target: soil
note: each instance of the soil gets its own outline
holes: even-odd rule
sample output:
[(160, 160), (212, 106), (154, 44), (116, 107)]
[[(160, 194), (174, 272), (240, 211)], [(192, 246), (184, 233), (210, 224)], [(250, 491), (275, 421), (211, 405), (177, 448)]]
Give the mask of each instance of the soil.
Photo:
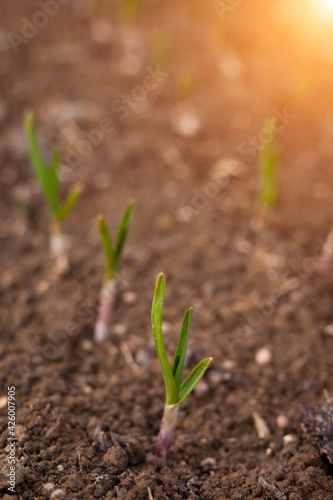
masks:
[[(251, 25), (251, 6), (231, 14), (222, 30), (215, 12), (204, 8), (200, 15), (175, 5), (159, 10), (150, 1), (133, 28), (100, 3), (100, 10), (91, 9), (93, 2), (71, 2), (60, 7), (59, 13), (15, 54), (4, 33), (21, 33), (23, 16), (30, 20), (40, 8), (37, 2), (10, 1), (1, 3), (1, 132), (0, 141), (1, 231), (1, 330), (0, 363), (1, 397), (14, 385), (16, 396), (16, 489), (13, 495), (7, 491), (8, 424), (6, 400), (0, 411), (1, 449), (0, 485), (2, 498), (31, 499), (102, 499), (153, 500), (204, 499), (333, 499), (333, 468), (309, 424), (302, 426), (304, 407), (315, 407), (333, 393), (332, 360), (333, 338), (326, 326), (333, 321), (332, 280), (319, 280), (316, 271), (318, 250), (330, 226), (333, 177), (331, 139), (333, 116), (329, 106), (332, 80), (331, 63), (314, 50), (308, 58), (287, 46), (294, 32), (285, 30), (286, 45), (277, 44), (278, 26), (267, 26), (256, 32), (259, 21)], [(154, 456), (164, 401), (164, 387), (152, 339), (150, 312), (155, 279), (162, 270), (166, 276), (164, 334), (168, 354), (173, 354), (185, 310), (193, 304), (194, 310), (186, 371), (203, 357), (214, 356), (213, 365), (195, 390), (182, 405), (174, 446), (168, 459)], [(70, 239), (71, 271), (61, 279), (54, 279), (48, 249), (49, 213), (32, 173), (21, 126), (25, 109), (35, 110), (39, 137), (47, 155), (55, 142), (62, 150), (64, 194), (76, 180), (85, 183), (84, 195), (62, 228)], [(95, 223), (96, 214), (103, 213), (114, 234), (128, 198), (135, 198), (133, 223), (118, 275), (119, 291), (110, 338), (101, 346), (93, 344), (92, 335), (105, 264)], [(241, 153), (238, 145), (259, 133), (264, 117), (276, 110), (292, 116), (276, 137), (281, 153), (278, 175), (280, 195), (276, 212), (262, 224), (256, 216), (257, 160)], [(170, 61), (141, 106), (128, 105), (125, 117), (111, 111), (111, 104), (143, 83), (146, 74), (157, 69), (154, 35), (161, 22), (170, 37)], [(176, 132), (170, 116), (183, 99), (176, 80), (186, 70), (195, 82), (186, 99), (201, 120), (201, 130), (190, 138)], [(84, 138), (83, 131), (96, 129), (102, 119), (111, 118), (115, 128), (76, 166), (68, 165), (67, 150)], [(232, 49), (242, 58), (243, 72), (231, 80), (218, 73), (218, 57)], [(218, 161), (235, 167), (212, 196), (208, 184)], [(129, 47), (142, 58), (142, 68), (133, 76), (118, 68)], [(100, 20), (111, 21), (112, 38), (103, 44), (96, 41)], [(298, 74), (311, 78), (311, 90), (295, 91)], [(253, 415), (266, 423), (263, 433), (258, 432)], [(325, 445), (333, 437), (325, 434)]]

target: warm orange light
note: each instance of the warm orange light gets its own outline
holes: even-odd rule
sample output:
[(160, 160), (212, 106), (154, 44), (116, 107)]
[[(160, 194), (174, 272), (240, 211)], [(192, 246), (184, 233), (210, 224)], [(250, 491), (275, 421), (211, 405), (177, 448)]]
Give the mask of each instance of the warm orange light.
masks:
[(326, 10), (332, 10), (333, 12), (333, 0), (322, 0), (323, 6)]

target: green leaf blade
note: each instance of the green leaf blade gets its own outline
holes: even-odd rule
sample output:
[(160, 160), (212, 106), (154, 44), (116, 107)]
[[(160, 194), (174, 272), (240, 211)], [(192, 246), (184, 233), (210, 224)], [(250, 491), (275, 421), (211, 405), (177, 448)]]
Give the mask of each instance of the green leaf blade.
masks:
[(57, 220), (58, 222), (62, 222), (64, 220), (74, 207), (82, 193), (83, 189), (83, 185), (81, 184), (76, 184), (72, 189), (64, 203), (59, 207), (57, 215)]
[(34, 118), (32, 113), (27, 113), (25, 116), (25, 129), (28, 141), (28, 143), (30, 158), (34, 171), (36, 177), (40, 185), (44, 195), (53, 213), (56, 214), (60, 204), (59, 197), (59, 183), (57, 175), (58, 159), (58, 155), (56, 151), (53, 152), (52, 164), (50, 168), (45, 161), (38, 143), (34, 122)]
[(278, 187), (276, 179), (276, 174), (279, 158), (278, 152), (274, 146), (273, 141), (276, 127), (273, 121), (269, 119), (265, 121), (264, 128), (272, 129), (272, 137), (271, 141), (265, 144), (260, 154), (259, 162), (260, 168), (260, 189), (259, 198), (261, 203), (265, 209), (274, 209), (277, 203), (278, 197)]
[(208, 358), (201, 361), (192, 371), (181, 385), (180, 388), (179, 395), (176, 405), (180, 404), (191, 392), (198, 383), (207, 369), (213, 361), (213, 358)]
[(193, 308), (191, 308), (186, 311), (183, 322), (182, 327), (177, 346), (176, 350), (173, 364), (172, 371), (176, 384), (178, 391), (180, 390), (181, 382), (182, 375), (185, 361), (190, 331), (191, 321), (193, 312)]
[(164, 299), (165, 287), (165, 278), (162, 272), (157, 278), (155, 286), (155, 291), (152, 305), (151, 318), (154, 340), (157, 353), (161, 368), (166, 390), (166, 405), (175, 404), (177, 400), (178, 394), (177, 388), (166, 353), (164, 343), (162, 331), (162, 320)]
[(98, 227), (100, 232), (102, 244), (103, 249), (106, 257), (107, 263), (107, 271), (108, 279), (112, 279), (114, 275), (115, 271), (115, 260), (114, 249), (112, 243), (111, 237), (106, 223), (103, 217), (99, 215), (98, 220)]
[(115, 252), (115, 266), (117, 267), (119, 259), (127, 238), (129, 229), (130, 228), (132, 211), (133, 205), (132, 201), (128, 203), (126, 208), (121, 222), (119, 227), (116, 241)]

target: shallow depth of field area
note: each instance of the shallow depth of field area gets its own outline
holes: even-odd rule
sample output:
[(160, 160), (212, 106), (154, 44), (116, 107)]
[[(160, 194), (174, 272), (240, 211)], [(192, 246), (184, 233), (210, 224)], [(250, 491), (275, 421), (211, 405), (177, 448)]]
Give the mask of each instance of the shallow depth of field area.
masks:
[[(0, 497), (5, 499), (244, 500), (333, 500), (333, 76), (333, 2), (326, 0), (219, 1), (87, 0), (0, 1)], [(165, 364), (161, 331), (170, 366)], [(156, 282), (156, 307), (150, 315)]]

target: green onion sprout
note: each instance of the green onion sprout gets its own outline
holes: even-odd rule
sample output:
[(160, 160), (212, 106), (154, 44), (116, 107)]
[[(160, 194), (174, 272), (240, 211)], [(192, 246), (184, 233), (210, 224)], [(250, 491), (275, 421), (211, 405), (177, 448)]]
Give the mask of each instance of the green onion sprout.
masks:
[(109, 325), (111, 325), (116, 295), (116, 281), (115, 277), (120, 257), (127, 238), (131, 222), (131, 218), (133, 203), (131, 200), (127, 206), (120, 224), (115, 245), (114, 246), (106, 223), (102, 216), (98, 216), (98, 226), (101, 237), (102, 245), (106, 259), (107, 265), (107, 269), (103, 285), (101, 290), (99, 308), (97, 319), (94, 332), (94, 340), (99, 343), (103, 342), (108, 336)]
[[(274, 211), (278, 198), (278, 187), (276, 179), (276, 173), (279, 157), (278, 153), (273, 143), (274, 138), (273, 136), (271, 141), (264, 144), (259, 159), (260, 175), (259, 202), (260, 209), (263, 216), (270, 212)], [(272, 123), (267, 119), (267, 127), (264, 128), (272, 129)], [(274, 126), (272, 134), (275, 130)]]
[(69, 263), (66, 240), (61, 231), (61, 224), (72, 210), (81, 194), (83, 189), (82, 184), (75, 184), (63, 204), (60, 198), (60, 190), (58, 173), (59, 161), (59, 151), (56, 149), (53, 150), (51, 161), (49, 166), (45, 160), (38, 142), (34, 122), (33, 114), (27, 113), (24, 120), (26, 134), (28, 141), (29, 152), (31, 161), (35, 175), (39, 183), (44, 196), (51, 210), (53, 220), (52, 221), (50, 235), (50, 249), (51, 255), (55, 263), (55, 270), (58, 274), (62, 274), (69, 269)]
[(167, 456), (173, 443), (180, 404), (191, 392), (198, 383), (205, 372), (212, 362), (213, 358), (208, 358), (201, 361), (192, 371), (182, 383), (182, 377), (186, 354), (193, 310), (192, 308), (188, 309), (185, 314), (174, 358), (172, 368), (170, 365), (166, 353), (162, 331), (162, 320), (165, 286), (165, 278), (163, 272), (157, 277), (152, 307), (151, 317), (154, 340), (158, 357), (162, 372), (166, 391), (166, 399), (163, 417), (159, 433), (156, 453), (160, 456)]

